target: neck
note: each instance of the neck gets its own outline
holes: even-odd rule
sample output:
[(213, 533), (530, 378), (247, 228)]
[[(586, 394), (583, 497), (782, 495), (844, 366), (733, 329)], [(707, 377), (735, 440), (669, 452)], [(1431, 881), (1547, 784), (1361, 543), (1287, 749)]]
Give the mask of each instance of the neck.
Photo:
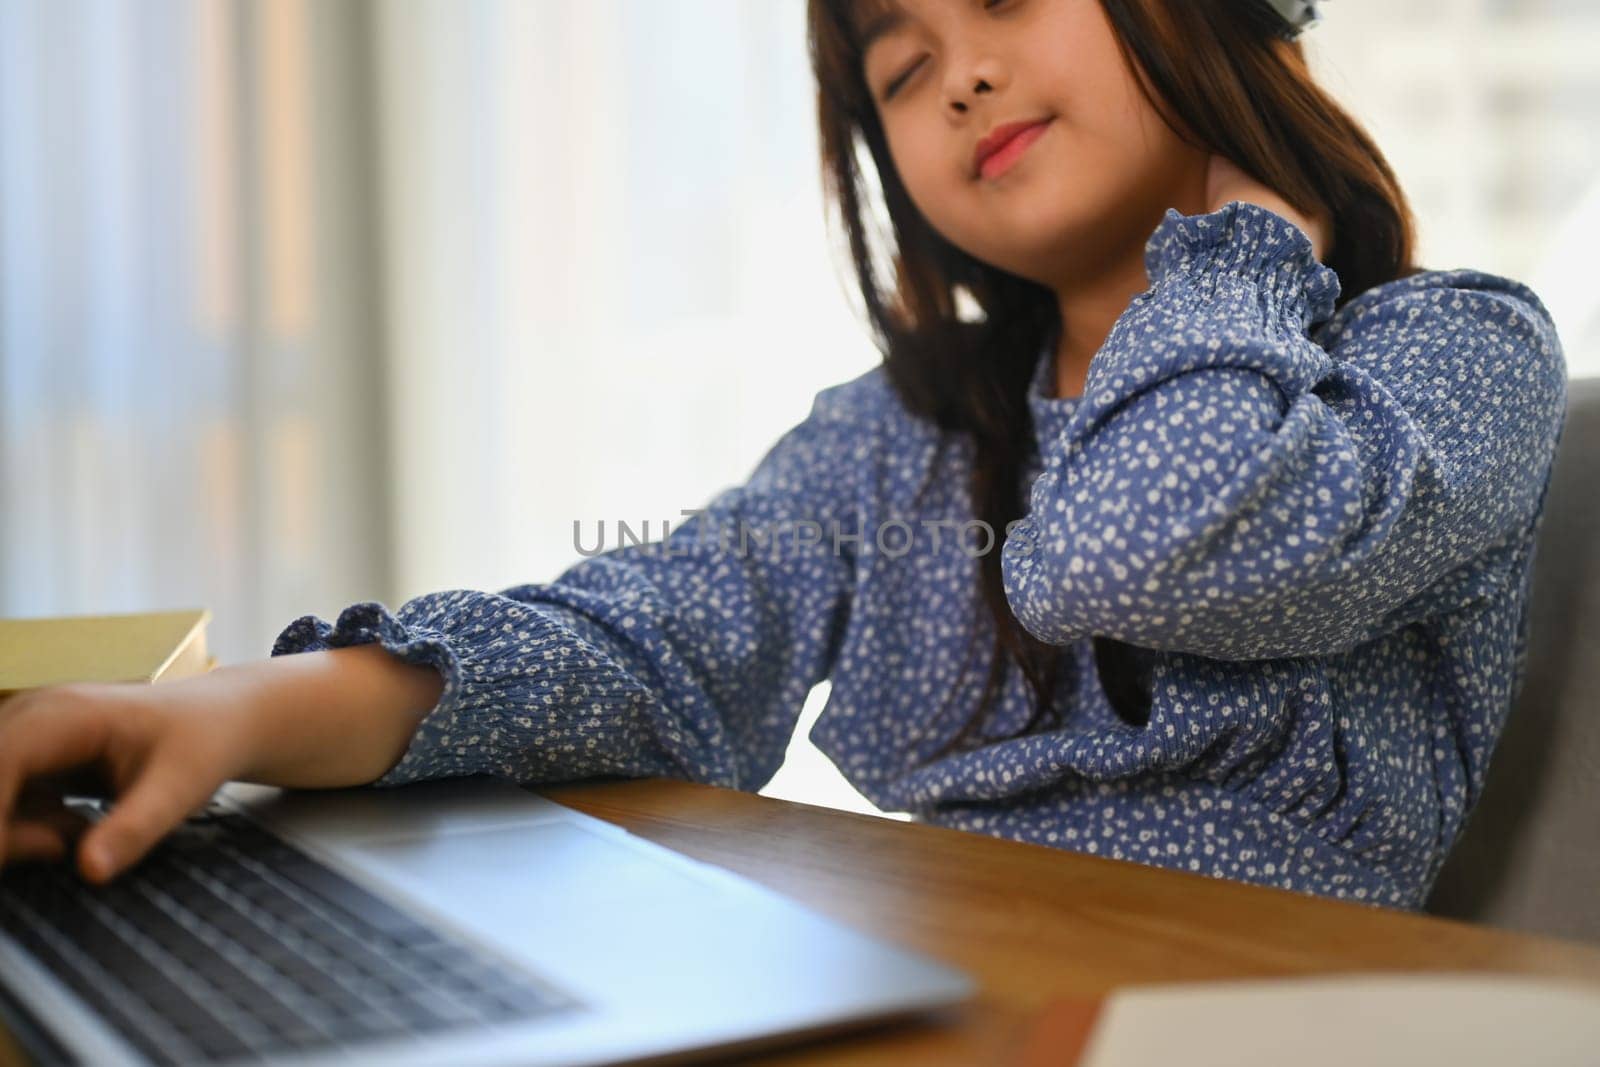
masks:
[(1180, 186), (1141, 204), (1127, 204), (1117, 217), (1105, 220), (1099, 254), (1085, 255), (1073, 271), (1051, 283), (1057, 295), (1061, 324), (1056, 353), (1056, 397), (1080, 398), (1092, 360), (1112, 328), (1134, 297), (1150, 288), (1144, 262), (1144, 247), (1171, 206), (1186, 214), (1205, 213), (1205, 158), (1199, 155), (1197, 164)]

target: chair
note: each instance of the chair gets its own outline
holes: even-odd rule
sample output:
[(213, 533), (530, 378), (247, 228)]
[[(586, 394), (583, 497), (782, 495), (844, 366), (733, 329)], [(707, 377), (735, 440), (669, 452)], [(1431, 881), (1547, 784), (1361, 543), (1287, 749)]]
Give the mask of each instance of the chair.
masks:
[(1527, 657), (1523, 685), (1489, 766), (1485, 787), (1437, 881), (1426, 907), (1432, 913), (1532, 933), (1600, 941), (1600, 505), (1600, 377), (1569, 380), (1567, 419), (1553, 469), (1533, 565)]

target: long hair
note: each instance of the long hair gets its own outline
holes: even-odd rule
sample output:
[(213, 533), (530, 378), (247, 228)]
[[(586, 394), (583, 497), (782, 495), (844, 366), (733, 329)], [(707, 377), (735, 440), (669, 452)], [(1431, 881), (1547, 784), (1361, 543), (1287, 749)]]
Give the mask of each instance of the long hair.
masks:
[[(857, 0), (808, 0), (808, 45), (817, 87), (817, 113), (824, 194), (832, 225), (843, 227), (859, 293), (889, 381), (908, 410), (972, 442), (974, 457), (969, 488), (976, 516), (998, 532), (1023, 513), (1021, 476), (1035, 449), (1027, 392), (1037, 357), (1061, 323), (1056, 297), (1049, 288), (980, 262), (936, 233), (916, 209), (896, 171), (862, 68)], [(1321, 206), (1331, 214), (1331, 250), (1326, 263), (1340, 279), (1339, 306), (1374, 285), (1413, 274), (1414, 227), (1409, 206), (1389, 165), (1365, 130), (1313, 81), (1300, 43), (1280, 38), (1281, 22), (1263, 0), (1100, 0), (1123, 54), (1155, 112), (1194, 147), (1224, 156), (1308, 215)], [(1020, 668), (1033, 697), (1033, 712), (1014, 738), (1060, 722), (1060, 710), (1052, 706), (1063, 651), (1024, 631), (1005, 599), (999, 550), (981, 555), (977, 578), (990, 625), (974, 628), (962, 671), (984, 631), (992, 633), (988, 672), (977, 710), (929, 762), (966, 743), (993, 711), (1011, 661)], [(1118, 717), (1134, 727), (1149, 723), (1148, 659), (1126, 644), (1097, 634), (1092, 640), (1099, 679)], [(872, 190), (867, 181), (875, 178), (893, 244), (879, 253), (891, 276), (879, 279), (869, 236)]]

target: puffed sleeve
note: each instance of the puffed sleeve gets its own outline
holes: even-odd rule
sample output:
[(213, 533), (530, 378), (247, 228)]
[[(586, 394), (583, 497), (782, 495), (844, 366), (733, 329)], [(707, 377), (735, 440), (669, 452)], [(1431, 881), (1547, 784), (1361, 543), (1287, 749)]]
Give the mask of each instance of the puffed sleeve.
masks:
[(332, 626), (310, 615), (284, 628), (272, 651), (273, 656), (377, 642), (400, 659), (440, 670), (445, 684), (438, 704), (427, 714), (399, 763), (373, 784), (386, 787), (423, 779), (483, 773), (528, 784), (598, 776), (668, 776), (755, 792), (776, 773), (807, 694), (830, 674), (851, 599), (855, 563), (850, 533), (857, 530), (855, 488), (862, 484), (875, 428), (845, 384), (819, 393), (809, 415), (773, 445), (744, 485), (725, 490), (659, 541), (600, 549), (548, 583), (520, 585), (497, 593), (456, 589), (417, 596), (392, 613), (377, 601), (351, 605)]
[(1339, 323), (1326, 350), (1306, 332), (1331, 314), (1340, 287), (1336, 273), (1315, 260), (1309, 237), (1289, 220), (1256, 205), (1236, 201), (1211, 214), (1187, 216), (1170, 209), (1144, 251), (1151, 287), (1129, 303), (1091, 363), (1081, 401), (1043, 461), (1024, 516), (1002, 549), (1004, 589), (1021, 623), (1040, 640), (1063, 645), (1093, 633), (1141, 646), (1235, 661), (1343, 652), (1409, 622), (1452, 610), (1509, 576), (1509, 550), (1536, 523), (1565, 412), (1566, 366), (1549, 314), (1526, 286), (1474, 271), (1441, 272), (1427, 284), (1399, 284)]

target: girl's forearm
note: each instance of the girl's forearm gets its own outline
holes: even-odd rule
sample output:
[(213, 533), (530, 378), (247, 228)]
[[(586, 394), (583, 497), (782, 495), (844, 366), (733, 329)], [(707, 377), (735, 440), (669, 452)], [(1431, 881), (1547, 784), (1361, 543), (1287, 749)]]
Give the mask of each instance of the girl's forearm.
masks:
[(423, 716), (438, 703), (444, 683), (437, 669), (405, 663), (376, 644), (281, 656), (222, 668), (210, 673), (219, 682), (240, 684), (249, 695), (244, 707), (246, 745), (238, 780), (295, 788), (335, 788), (367, 784), (383, 775), (401, 759)]

